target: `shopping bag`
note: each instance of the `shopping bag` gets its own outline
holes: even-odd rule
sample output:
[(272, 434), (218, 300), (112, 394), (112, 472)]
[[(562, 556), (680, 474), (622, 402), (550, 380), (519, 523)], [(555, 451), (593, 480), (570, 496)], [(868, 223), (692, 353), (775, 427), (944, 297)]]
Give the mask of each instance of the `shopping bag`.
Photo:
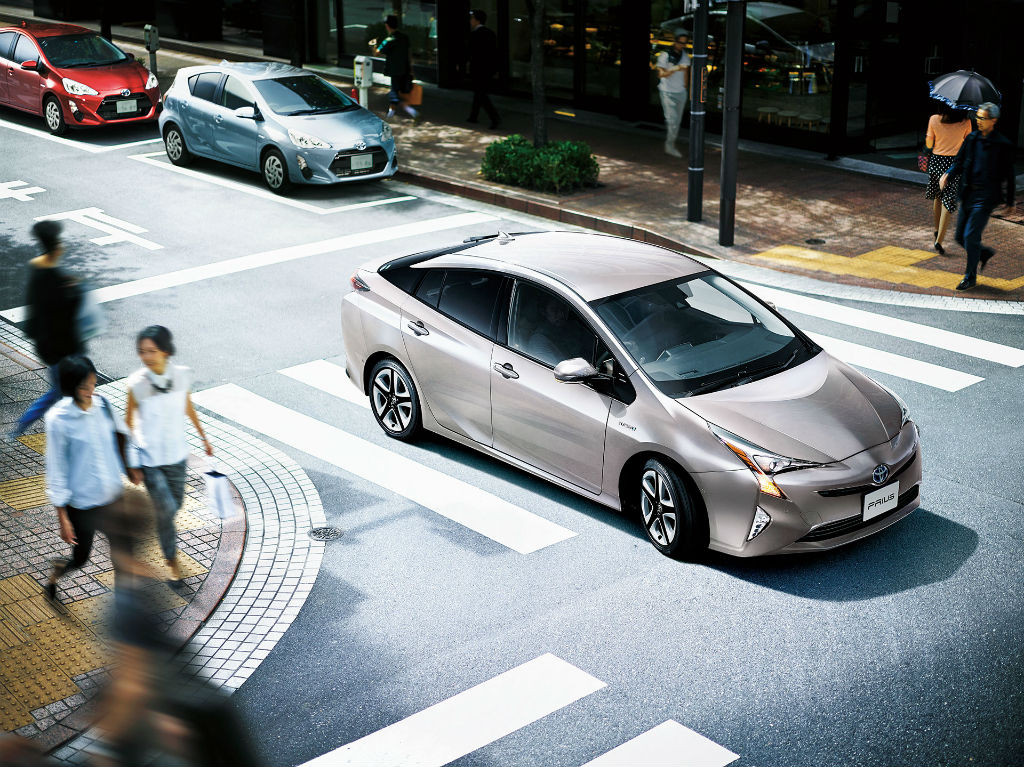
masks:
[(414, 83), (408, 92), (399, 94), (402, 102), (409, 106), (422, 106), (423, 91), (422, 87), (419, 83)]
[(235, 515), (233, 495), (231, 489), (231, 484), (227, 476), (219, 471), (216, 462), (211, 460), (208, 465), (208, 469), (203, 475), (206, 483), (207, 499), (207, 507), (216, 513), (220, 519), (226, 519)]
[(104, 312), (92, 293), (84, 283), (79, 286), (80, 296), (80, 301), (76, 319), (76, 328), (80, 341), (87, 341), (100, 335), (106, 330), (107, 323)]

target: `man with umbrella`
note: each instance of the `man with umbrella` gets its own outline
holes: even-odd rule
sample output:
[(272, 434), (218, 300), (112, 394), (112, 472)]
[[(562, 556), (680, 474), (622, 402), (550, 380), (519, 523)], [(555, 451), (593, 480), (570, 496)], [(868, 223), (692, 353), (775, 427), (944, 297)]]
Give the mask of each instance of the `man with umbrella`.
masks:
[(967, 250), (967, 261), (964, 279), (955, 287), (959, 292), (976, 287), (978, 269), (983, 271), (995, 250), (981, 244), (982, 233), (991, 214), (1001, 199), (1005, 201), (1008, 212), (1013, 209), (1015, 186), (1013, 163), (1015, 147), (1008, 139), (994, 129), (1000, 114), (1000, 108), (990, 101), (979, 104), (976, 115), (977, 129), (965, 139), (952, 168), (940, 178), (940, 188), (944, 189), (951, 175), (959, 175), (961, 179), (961, 205), (955, 235), (955, 241)]

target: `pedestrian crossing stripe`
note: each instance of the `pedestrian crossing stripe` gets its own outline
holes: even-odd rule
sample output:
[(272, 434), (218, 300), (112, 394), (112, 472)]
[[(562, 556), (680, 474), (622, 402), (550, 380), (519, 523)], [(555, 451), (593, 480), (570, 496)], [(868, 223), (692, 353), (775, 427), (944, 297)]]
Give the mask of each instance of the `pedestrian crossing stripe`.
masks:
[(235, 385), (228, 384), (192, 394), (192, 401), (218, 415), (306, 453), (393, 492), (522, 554), (528, 554), (575, 536), (576, 533), (469, 484), (330, 425), (285, 407)]
[(283, 369), (278, 372), (293, 379), (369, 410), (369, 398), (360, 391), (350, 380), (342, 367), (324, 360), (316, 360), (310, 362)]
[(665, 722), (587, 763), (582, 767), (724, 767), (739, 758), (737, 754), (672, 719)]

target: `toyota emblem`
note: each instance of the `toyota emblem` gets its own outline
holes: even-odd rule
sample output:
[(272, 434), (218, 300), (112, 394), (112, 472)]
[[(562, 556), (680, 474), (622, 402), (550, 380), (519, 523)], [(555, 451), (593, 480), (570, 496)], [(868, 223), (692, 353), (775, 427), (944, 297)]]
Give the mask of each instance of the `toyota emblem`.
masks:
[(121, 95), (126, 97), (131, 95), (131, 91), (129, 89), (125, 88), (120, 91)]
[(881, 464), (876, 466), (872, 474), (872, 480), (874, 484), (881, 485), (886, 481), (889, 476), (889, 468), (886, 464)]
[(361, 151), (366, 149), (367, 145), (365, 141), (360, 140), (355, 143), (355, 149)]

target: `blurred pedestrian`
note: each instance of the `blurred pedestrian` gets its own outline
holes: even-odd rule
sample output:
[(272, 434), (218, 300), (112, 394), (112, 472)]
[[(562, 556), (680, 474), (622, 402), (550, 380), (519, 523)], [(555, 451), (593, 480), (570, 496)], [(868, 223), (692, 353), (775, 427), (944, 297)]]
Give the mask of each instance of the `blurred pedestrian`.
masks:
[(482, 107), (490, 119), (489, 129), (497, 129), (500, 125), (500, 117), (490, 98), (489, 93), (492, 81), (498, 70), (497, 43), (497, 35), (486, 26), (487, 14), (482, 10), (471, 10), (470, 15), (469, 72), (473, 91), (473, 101), (467, 122), (474, 123), (478, 122), (479, 111)]
[(127, 377), (126, 423), (133, 434), (139, 462), (155, 511), (157, 531), (162, 552), (173, 577), (171, 584), (177, 588), (182, 582), (182, 571), (177, 557), (175, 516), (183, 504), (186, 466), (189, 452), (185, 431), (185, 418), (189, 419), (202, 439), (206, 454), (212, 457), (213, 451), (196, 414), (190, 395), (194, 380), (193, 369), (169, 361), (175, 352), (172, 334), (165, 326), (153, 325), (142, 330), (137, 337), (135, 349), (144, 366)]
[(976, 287), (978, 270), (984, 271), (995, 250), (981, 244), (982, 234), (990, 216), (1001, 200), (1005, 201), (1007, 214), (1014, 209), (1015, 179), (1013, 164), (1016, 149), (1012, 143), (994, 128), (1001, 113), (999, 106), (989, 101), (979, 105), (976, 115), (977, 129), (968, 135), (950, 170), (940, 178), (940, 188), (944, 190), (952, 178), (959, 178), (961, 205), (955, 235), (956, 242), (965, 248), (967, 255), (965, 277), (955, 288), (960, 291)]
[(19, 419), (9, 437), (16, 438), (22, 434), (60, 398), (60, 390), (56, 366), (64, 356), (83, 353), (85, 347), (78, 335), (76, 320), (82, 296), (77, 281), (58, 266), (65, 250), (61, 239), (62, 224), (58, 221), (44, 220), (34, 224), (31, 231), (43, 252), (30, 261), (26, 303), (27, 309), (26, 335), (33, 340), (37, 355), (47, 365), (50, 389), (32, 403)]
[(931, 151), (927, 168), (929, 176), (925, 198), (933, 201), (933, 220), (934, 226), (933, 247), (941, 255), (946, 254), (942, 243), (948, 227), (949, 214), (956, 212), (959, 198), (959, 177), (954, 178), (941, 190), (939, 185), (940, 177), (950, 170), (965, 139), (972, 132), (968, 113), (963, 110), (955, 110), (944, 104), (940, 104), (939, 112), (929, 117), (925, 146)]
[(670, 50), (659, 54), (656, 60), (656, 65), (659, 77), (658, 87), (666, 124), (666, 138), (664, 152), (674, 157), (683, 157), (675, 145), (688, 101), (688, 88), (690, 80), (690, 58), (686, 51), (688, 36), (681, 31), (676, 34), (674, 44)]
[(391, 88), (388, 95), (389, 105), (386, 117), (390, 118), (394, 116), (396, 106), (401, 105), (405, 112), (418, 123), (419, 115), (416, 109), (402, 100), (402, 94), (408, 94), (413, 86), (411, 69), (410, 44), (408, 36), (400, 30), (397, 15), (391, 14), (385, 18), (385, 29), (388, 36), (378, 44), (376, 39), (369, 40), (369, 45), (377, 55), (385, 55), (385, 74), (390, 78)]
[(143, 477), (137, 468), (129, 467), (126, 446), (128, 433), (120, 417), (105, 398), (96, 393), (96, 372), (92, 362), (86, 356), (72, 355), (61, 360), (58, 366), (58, 379), (62, 397), (45, 415), (47, 449), (45, 454), (47, 495), (57, 512), (61, 539), (73, 546), (71, 559), (56, 561), (45, 591), (55, 601), (58, 579), (69, 571), (83, 566), (89, 559), (96, 530), (105, 532), (106, 518), (123, 493), (122, 470), (126, 472), (133, 483), (140, 484)]

